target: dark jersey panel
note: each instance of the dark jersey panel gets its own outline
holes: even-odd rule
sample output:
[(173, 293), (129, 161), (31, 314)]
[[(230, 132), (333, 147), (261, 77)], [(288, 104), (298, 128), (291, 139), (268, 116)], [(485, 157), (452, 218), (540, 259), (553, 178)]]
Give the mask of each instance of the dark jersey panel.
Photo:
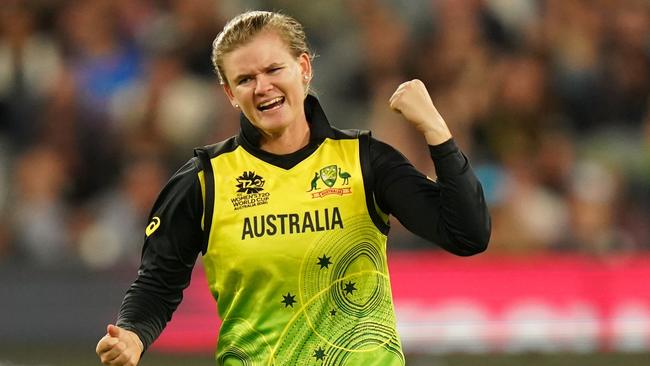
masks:
[(182, 299), (182, 291), (189, 285), (191, 273), (202, 243), (201, 217), (203, 209), (201, 188), (198, 180), (196, 159), (192, 159), (173, 175), (160, 194), (152, 210), (143, 249), (141, 262), (137, 278), (127, 291), (120, 310), (117, 325), (135, 332), (143, 342), (146, 349), (161, 332)]

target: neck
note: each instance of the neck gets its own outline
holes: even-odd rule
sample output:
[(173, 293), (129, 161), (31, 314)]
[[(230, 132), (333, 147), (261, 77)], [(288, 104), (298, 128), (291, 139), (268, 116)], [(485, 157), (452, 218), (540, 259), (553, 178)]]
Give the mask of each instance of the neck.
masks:
[(310, 136), (310, 131), (308, 123), (305, 119), (288, 127), (281, 131), (274, 131), (272, 132), (262, 131), (262, 137), (260, 147), (263, 150), (278, 155), (283, 155), (295, 152), (308, 145)]

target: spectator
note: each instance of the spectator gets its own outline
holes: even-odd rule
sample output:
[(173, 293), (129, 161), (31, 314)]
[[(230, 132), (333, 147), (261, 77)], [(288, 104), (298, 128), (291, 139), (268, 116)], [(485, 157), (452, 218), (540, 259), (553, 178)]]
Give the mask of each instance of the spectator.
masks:
[[(282, 0), (212, 1), (97, 0), (56, 2), (6, 0), (0, 10), (0, 214), (0, 257), (18, 253), (34, 263), (75, 263), (81, 254), (70, 243), (88, 242), (96, 228), (117, 225), (115, 217), (141, 214), (130, 203), (122, 177), (135, 176), (138, 166), (154, 185), (153, 164), (169, 173), (187, 153), (186, 147), (223, 139), (237, 132), (238, 125), (222, 123), (235, 117), (219, 93), (215, 75), (210, 70), (210, 42), (226, 18), (248, 8), (283, 9), (303, 20), (319, 57), (313, 86), (338, 127), (367, 126), (380, 138), (389, 138), (419, 167), (435, 178), (425, 158), (408, 144), (414, 131), (398, 123), (384, 105), (399, 80), (417, 75), (424, 78), (441, 113), (446, 116), (462, 149), (475, 157), (473, 166), (485, 184), (494, 219), (493, 248), (511, 253), (550, 250), (607, 253), (618, 250), (650, 250), (650, 221), (648, 116), (650, 88), (650, 6), (646, 0), (525, 0), (413, 1), (406, 4), (392, 0), (341, 1), (320, 5)], [(421, 239), (404, 235), (397, 223), (392, 223), (395, 248), (419, 248)], [(133, 156), (160, 156), (156, 164), (132, 162)], [(126, 249), (130, 244), (117, 237), (115, 247)], [(49, 175), (36, 174), (26, 166), (38, 166)], [(599, 198), (588, 192), (603, 192)]]

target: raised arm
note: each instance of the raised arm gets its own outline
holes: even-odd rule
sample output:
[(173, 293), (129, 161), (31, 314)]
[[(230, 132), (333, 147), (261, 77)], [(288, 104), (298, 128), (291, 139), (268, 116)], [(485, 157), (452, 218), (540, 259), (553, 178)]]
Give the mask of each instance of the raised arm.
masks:
[(400, 85), (389, 101), (392, 108), (400, 113), (425, 136), (436, 171), (437, 180), (433, 181), (418, 171), (413, 166), (403, 155), (387, 144), (371, 139), (371, 162), (375, 178), (375, 194), (379, 207), (384, 211), (393, 215), (410, 231), (428, 240), (457, 255), (471, 255), (484, 251), (487, 247), (491, 231), (490, 219), (482, 188), (471, 167), (467, 158), (457, 147), (445, 122), (434, 106), (424, 84), (417, 79)]

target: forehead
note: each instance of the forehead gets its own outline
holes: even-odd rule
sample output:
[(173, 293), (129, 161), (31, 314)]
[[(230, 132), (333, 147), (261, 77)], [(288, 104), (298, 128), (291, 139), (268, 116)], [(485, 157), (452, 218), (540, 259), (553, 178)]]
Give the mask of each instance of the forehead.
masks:
[(294, 59), (286, 43), (276, 32), (270, 31), (263, 31), (254, 37), (248, 42), (228, 53), (224, 55), (224, 67), (226, 75), (229, 78), (244, 73), (246, 74), (259, 71), (273, 63), (280, 63), (289, 61)]

